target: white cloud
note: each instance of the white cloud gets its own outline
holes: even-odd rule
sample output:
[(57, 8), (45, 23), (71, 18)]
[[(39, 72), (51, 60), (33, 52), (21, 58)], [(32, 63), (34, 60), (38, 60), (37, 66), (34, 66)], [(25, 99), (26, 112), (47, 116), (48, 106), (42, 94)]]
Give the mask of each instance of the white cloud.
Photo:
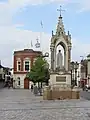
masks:
[(79, 6), (79, 8), (81, 11), (86, 10), (90, 10), (90, 0), (72, 0), (74, 1), (70, 0), (8, 0), (8, 3), (9, 7), (14, 8), (20, 8), (30, 4), (31, 5), (36, 5), (40, 4), (51, 3), (56, 2), (60, 4), (64, 4), (65, 6), (65, 4), (74, 3), (78, 6)]
[[(1, 33), (0, 38), (2, 39), (0, 50), (0, 55), (2, 56), (0, 56), (4, 65), (9, 66), (7, 65), (11, 66), (12, 64), (12, 59), (14, 50), (18, 50), (26, 48), (30, 48), (30, 44), (32, 39), (33, 47), (35, 45), (37, 36), (39, 39), (40, 37), (40, 33), (38, 32), (34, 32), (26, 30), (20, 30), (18, 29), (14, 26), (8, 26), (6, 27), (2, 27), (0, 30), (0, 35)], [(90, 44), (86, 44), (80, 43), (78, 40), (74, 39), (72, 41), (73, 45), (72, 50), (72, 59), (76, 60), (80, 60), (80, 56), (84, 56), (88, 54), (90, 49)], [(42, 50), (45, 52), (43, 53), (47, 52), (50, 52), (50, 47), (49, 49), (50, 43), (50, 35), (48, 34), (43, 33), (42, 36), (41, 44), (42, 46)], [(34, 48), (35, 50), (35, 47)]]
[(90, 43), (85, 43), (81, 42), (77, 39), (73, 39), (72, 42), (73, 43), (72, 50), (72, 59), (76, 61), (78, 60), (79, 62), (81, 60), (80, 56), (83, 56), (85, 59), (87, 55), (90, 54)]
[[(40, 32), (34, 32), (26, 30), (21, 30), (16, 28), (16, 26), (7, 26), (5, 27), (0, 27), (0, 41), (1, 39), (0, 48), (0, 55), (2, 62), (5, 66), (9, 65), (10, 67), (12, 64), (12, 58), (14, 50), (18, 50), (28, 48), (30, 48), (30, 44), (32, 39), (33, 46), (35, 46), (37, 36), (39, 39), (40, 37)], [(49, 51), (50, 35), (43, 33), (42, 34), (42, 43), (41, 41), (43, 48), (42, 46), (42, 50), (45, 52), (48, 52)], [(35, 47), (32, 48), (36, 49), (35, 48)]]
[(9, 0), (8, 3), (10, 6), (14, 7), (18, 7), (27, 5), (31, 4), (32, 5), (42, 4), (55, 2), (66, 3), (72, 1), (70, 0), (19, 0), (21, 1), (17, 0)]
[(90, 9), (90, 0), (78, 0), (76, 1), (79, 7), (79, 11), (81, 12), (85, 11), (89, 11)]
[[(33, 44), (35, 44), (37, 36), (40, 36), (40, 32), (34, 32), (26, 30), (22, 30), (18, 29), (18, 26), (21, 27), (23, 26), (23, 24), (19, 24), (13, 25), (12, 22), (12, 18), (17, 9), (20, 8), (26, 5), (31, 4), (40, 4), (48, 2), (53, 2), (55, 1), (67, 4), (67, 3), (72, 1), (68, 0), (8, 0), (8, 2), (6, 3), (1, 3), (0, 6), (0, 59), (1, 59), (3, 64), (7, 66), (11, 66), (12, 65), (12, 61), (13, 51), (17, 49), (23, 49), (27, 47), (29, 48), (30, 46), (30, 41), (33, 40)], [(89, 44), (85, 44), (78, 42), (80, 41), (74, 40), (73, 41), (74, 46), (72, 50), (73, 52), (72, 57), (73, 55), (73, 59), (78, 59), (79, 61), (80, 55), (84, 55), (89, 52)], [(50, 35), (43, 33), (42, 37), (42, 41), (43, 51), (49, 51), (50, 39)], [(87, 4), (83, 4), (85, 3), (80, 0), (79, 0), (75, 2), (77, 2), (80, 1), (81, 2), (80, 6), (87, 6)], [(89, 9), (89, 5), (88, 3), (88, 7)], [(89, 0), (85, 0), (88, 1), (89, 3)]]

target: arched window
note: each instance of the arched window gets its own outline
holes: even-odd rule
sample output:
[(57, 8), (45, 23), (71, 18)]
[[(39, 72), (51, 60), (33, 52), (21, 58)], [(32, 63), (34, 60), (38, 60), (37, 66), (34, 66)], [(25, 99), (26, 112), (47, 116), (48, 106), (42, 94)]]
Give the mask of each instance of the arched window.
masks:
[(20, 85), (20, 77), (16, 78), (18, 79), (18, 85)]

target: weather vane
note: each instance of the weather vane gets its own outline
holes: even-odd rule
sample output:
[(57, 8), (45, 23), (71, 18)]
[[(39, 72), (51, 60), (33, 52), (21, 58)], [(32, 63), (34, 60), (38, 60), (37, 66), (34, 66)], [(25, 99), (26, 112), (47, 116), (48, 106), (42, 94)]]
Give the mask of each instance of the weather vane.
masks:
[(66, 11), (62, 9), (62, 6), (59, 7), (61, 8), (56, 10), (60, 12), (60, 16), (61, 18), (62, 11)]

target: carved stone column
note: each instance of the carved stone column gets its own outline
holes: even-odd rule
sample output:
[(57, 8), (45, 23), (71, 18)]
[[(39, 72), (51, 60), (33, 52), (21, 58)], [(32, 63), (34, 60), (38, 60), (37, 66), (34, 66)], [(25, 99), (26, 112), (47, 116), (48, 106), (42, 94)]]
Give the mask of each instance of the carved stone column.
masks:
[(66, 71), (66, 51), (64, 49), (64, 67)]
[(65, 66), (66, 70), (67, 72), (68, 70), (68, 50), (65, 51), (66, 53), (65, 61), (66, 65), (65, 63), (66, 67)]
[(54, 48), (51, 48), (51, 70), (54, 71)]
[(68, 49), (68, 69), (70, 72), (70, 68), (71, 56), (71, 49)]
[(57, 57), (56, 54), (56, 48), (54, 48), (54, 72), (56, 69), (56, 60), (57, 62), (56, 57)]

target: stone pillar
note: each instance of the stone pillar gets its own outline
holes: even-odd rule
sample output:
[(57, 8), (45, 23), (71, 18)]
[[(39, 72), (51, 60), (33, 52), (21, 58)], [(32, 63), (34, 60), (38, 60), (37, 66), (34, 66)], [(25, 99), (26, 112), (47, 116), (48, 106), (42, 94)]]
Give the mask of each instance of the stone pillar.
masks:
[(64, 51), (64, 67), (66, 70), (66, 51)]
[(68, 50), (66, 50), (66, 61), (65, 59), (66, 63), (65, 61), (66, 65), (66, 71), (68, 71)]
[(51, 51), (51, 70), (54, 71), (54, 48), (52, 48)]
[(68, 49), (68, 69), (70, 72), (70, 68), (71, 56), (71, 51), (72, 50)]
[(56, 54), (56, 48), (54, 48), (54, 72), (56, 69), (56, 60), (57, 62), (56, 57), (57, 57)]

